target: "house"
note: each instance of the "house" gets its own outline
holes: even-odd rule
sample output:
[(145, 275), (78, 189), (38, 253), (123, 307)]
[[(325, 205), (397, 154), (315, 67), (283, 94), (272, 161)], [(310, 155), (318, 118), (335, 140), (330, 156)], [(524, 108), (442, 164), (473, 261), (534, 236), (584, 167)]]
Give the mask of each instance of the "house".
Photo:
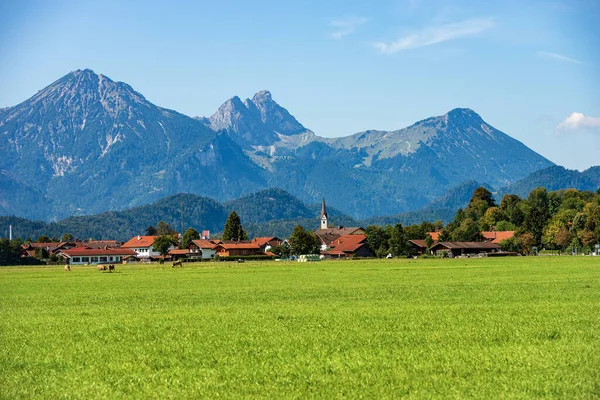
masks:
[(278, 247), (282, 245), (284, 242), (283, 240), (277, 237), (257, 237), (259, 238), (255, 238), (250, 242), (252, 243), (256, 243), (260, 246), (261, 250), (261, 251), (265, 252), (274, 247)]
[(334, 228), (328, 228), (328, 219), (325, 201), (323, 197), (322, 201), (321, 218), (320, 216), (321, 228), (314, 233), (319, 239), (321, 243), (321, 250), (324, 251), (328, 250), (330, 243), (343, 236), (354, 235), (365, 235), (366, 231), (361, 227), (355, 227), (345, 228), (342, 226), (338, 226)]
[(508, 239), (514, 236), (515, 232), (513, 231), (482, 231), (481, 233), (484, 239), (493, 243), (500, 244), (501, 241)]
[(107, 263), (117, 263), (122, 262), (123, 259), (127, 257), (135, 256), (136, 252), (130, 249), (118, 248), (120, 249), (92, 249), (80, 247), (76, 247), (68, 250), (62, 250), (57, 254), (64, 259), (67, 264), (76, 265)]
[[(158, 258), (161, 254), (153, 248), (153, 244), (155, 240), (158, 236), (140, 236), (138, 235), (122, 245), (121, 248), (131, 249), (137, 253), (137, 257), (143, 260), (149, 260), (153, 258)], [(172, 244), (169, 248), (169, 250), (173, 250), (175, 248)]]
[(164, 257), (173, 260), (177, 260), (182, 258), (186, 258), (190, 257), (190, 251), (187, 247), (183, 249), (175, 249), (169, 250), (168, 256)]
[(215, 250), (217, 255), (221, 257), (242, 256), (246, 256), (265, 255), (261, 249), (258, 243), (246, 242), (221, 242), (216, 246)]
[(76, 242), (50, 242), (42, 243), (30, 242), (32, 243), (22, 244), (22, 254), (34, 254), (37, 248), (41, 248), (47, 251), (49, 255), (56, 254), (60, 251), (70, 249), (78, 246), (79, 244)]
[(188, 245), (189, 257), (193, 258), (210, 259), (214, 258), (216, 254), (216, 249), (220, 241), (214, 240), (209, 240), (202, 239), (198, 240), (194, 240)]
[(500, 246), (495, 243), (485, 241), (483, 242), (439, 242), (432, 246), (430, 250), (432, 254), (440, 255), (445, 253), (453, 257), (470, 254), (489, 253), (500, 252)]
[(351, 234), (338, 237), (327, 245), (328, 250), (321, 251), (321, 254), (327, 258), (341, 258), (364, 257), (372, 257), (375, 255), (372, 250), (368, 247), (366, 234)]
[[(420, 240), (416, 239), (414, 240), (410, 240), (408, 241), (410, 245), (413, 249), (417, 255), (422, 255), (427, 253), (427, 245), (426, 240)], [(438, 242), (434, 242), (432, 246), (434, 245)]]

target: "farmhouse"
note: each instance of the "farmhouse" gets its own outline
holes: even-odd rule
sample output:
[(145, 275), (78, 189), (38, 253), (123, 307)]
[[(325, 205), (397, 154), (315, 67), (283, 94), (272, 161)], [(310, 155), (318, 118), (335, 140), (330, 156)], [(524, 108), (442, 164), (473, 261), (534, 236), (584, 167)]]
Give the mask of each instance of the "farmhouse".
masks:
[(409, 245), (413, 248), (417, 255), (419, 255), (426, 254), (427, 250), (427, 245), (425, 240), (420, 240), (416, 239), (414, 240), (409, 240)]
[(76, 265), (107, 263), (117, 263), (122, 261), (126, 257), (135, 256), (136, 252), (132, 250), (123, 248), (117, 249), (93, 249), (78, 247), (67, 250), (62, 250), (57, 254), (63, 258), (67, 264)]
[(37, 248), (41, 248), (45, 250), (50, 254), (56, 254), (60, 251), (78, 247), (78, 243), (74, 242), (55, 242), (39, 243), (31, 242), (33, 243), (22, 244), (22, 255), (26, 254), (32, 256)]
[(328, 250), (322, 251), (321, 254), (327, 258), (341, 258), (364, 257), (373, 257), (374, 255), (373, 251), (368, 247), (366, 234), (351, 234), (338, 237), (338, 238), (328, 244)]
[(439, 242), (431, 247), (430, 253), (440, 255), (445, 253), (453, 257), (470, 254), (489, 253), (500, 252), (500, 247), (498, 244), (490, 242)]
[(194, 240), (187, 246), (189, 257), (193, 258), (210, 259), (214, 258), (216, 254), (216, 248), (221, 241), (200, 239), (201, 240)]
[(277, 237), (273, 236), (274, 237), (262, 237), (254, 238), (251, 242), (251, 243), (255, 243), (259, 245), (259, 246), (263, 252), (267, 251), (272, 248), (281, 246), (284, 242), (283, 240)]
[[(152, 258), (156, 258), (160, 256), (159, 252), (154, 250), (153, 245), (154, 241), (159, 236), (140, 236), (138, 235), (122, 245), (121, 248), (131, 249), (131, 250), (135, 251), (137, 258), (144, 260), (148, 260)], [(174, 249), (174, 245), (170, 245), (169, 250)]]
[(217, 255), (221, 257), (238, 256), (245, 256), (264, 255), (258, 243), (246, 242), (222, 242), (217, 245), (215, 249)]

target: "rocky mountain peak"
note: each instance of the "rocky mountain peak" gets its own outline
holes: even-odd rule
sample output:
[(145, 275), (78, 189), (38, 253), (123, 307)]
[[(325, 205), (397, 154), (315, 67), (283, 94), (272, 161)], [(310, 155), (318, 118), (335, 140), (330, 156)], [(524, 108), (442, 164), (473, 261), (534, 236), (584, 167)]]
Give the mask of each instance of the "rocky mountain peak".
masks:
[(258, 92), (253, 96), (252, 101), (253, 103), (258, 104), (256, 103), (261, 103), (273, 101), (271, 92), (267, 90), (263, 90)]
[(449, 124), (452, 123), (463, 125), (480, 125), (484, 122), (480, 115), (471, 109), (467, 108), (456, 108), (449, 111), (445, 116), (445, 117)]
[(217, 111), (208, 119), (213, 130), (227, 130), (230, 136), (239, 144), (245, 147), (270, 145), (279, 140), (278, 134), (291, 135), (308, 132), (288, 111), (273, 100), (271, 92), (267, 90), (263, 90), (256, 93), (253, 97), (242, 102), (238, 96), (233, 97), (221, 105)]

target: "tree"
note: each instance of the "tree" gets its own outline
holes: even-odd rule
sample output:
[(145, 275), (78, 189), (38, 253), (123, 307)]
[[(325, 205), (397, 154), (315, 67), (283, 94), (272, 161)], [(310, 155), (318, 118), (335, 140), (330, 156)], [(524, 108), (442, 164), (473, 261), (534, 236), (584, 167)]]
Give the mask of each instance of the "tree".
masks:
[(297, 255), (308, 254), (318, 254), (320, 249), (320, 241), (318, 237), (312, 233), (305, 230), (301, 225), (297, 225), (294, 229), (292, 234), (289, 239), (291, 247), (291, 254)]
[(154, 240), (153, 247), (158, 252), (163, 256), (167, 256), (169, 252), (169, 248), (177, 243), (176, 239), (173, 236), (166, 234), (159, 236)]
[(233, 241), (247, 240), (247, 235), (242, 226), (240, 217), (234, 209), (229, 215), (224, 227), (222, 240)]
[(500, 221), (499, 220), (496, 224), (496, 230), (499, 231), (513, 231), (517, 229), (517, 227), (512, 223), (508, 221), (504, 220)]
[(529, 254), (532, 250), (535, 243), (535, 239), (533, 235), (533, 234), (526, 232), (518, 236), (519, 239), (525, 253)]
[(4, 238), (0, 238), (0, 265), (16, 265), (21, 263), (20, 254), (20, 243), (14, 240), (10, 241), (9, 239)]
[(51, 242), (51, 238), (45, 235), (40, 235), (39, 237), (38, 235), (37, 243), (47, 243)]
[(152, 226), (148, 226), (146, 229), (146, 236), (157, 236), (157, 232), (156, 228)]
[(200, 235), (198, 231), (191, 227), (186, 230), (186, 231), (183, 236), (182, 243), (182, 248), (187, 248), (190, 243), (194, 240), (196, 240), (200, 239)]
[(503, 240), (500, 242), (500, 246), (503, 251), (508, 252), (512, 252), (519, 253), (523, 252), (523, 245), (518, 237), (514, 236), (513, 237)]
[(490, 230), (495, 227), (497, 222), (502, 220), (503, 215), (499, 208), (495, 207), (489, 207), (479, 221), (482, 230)]
[(480, 241), (482, 238), (477, 222), (470, 218), (466, 218), (461, 224), (460, 226), (453, 231), (451, 236), (453, 241), (459, 241), (465, 242), (476, 241)]
[(73, 241), (73, 235), (70, 233), (65, 233), (61, 236), (60, 241), (63, 242), (68, 242)]
[(574, 239), (574, 236), (565, 226), (561, 227), (557, 234), (555, 235), (554, 242), (560, 249), (561, 251), (565, 251), (565, 250)]
[(526, 201), (527, 203), (527, 212), (525, 213), (524, 228), (533, 235), (534, 241), (534, 245), (539, 245), (541, 242), (544, 228), (550, 217), (548, 195), (545, 188), (536, 188), (530, 192)]
[(480, 188), (476, 188), (474, 192), (470, 201), (469, 206), (474, 202), (478, 200), (481, 201), (485, 202), (488, 208), (490, 207), (494, 207), (496, 206), (495, 201), (493, 197), (493, 195), (489, 190), (484, 187), (478, 187)]
[(426, 240), (425, 238), (425, 243), (427, 247), (427, 249), (429, 249), (433, 246), (434, 242), (434, 241), (430, 235), (427, 235)]
[[(160, 236), (165, 235), (172, 235), (176, 232), (171, 228), (171, 226), (165, 222), (161, 220), (161, 221), (158, 222), (156, 229), (156, 235)], [(154, 235), (149, 235), (152, 236)]]
[(523, 223), (525, 216), (520, 206), (522, 201), (520, 197), (516, 195), (510, 195), (506, 194), (502, 199), (499, 207), (505, 219), (514, 225), (519, 226)]
[(34, 257), (39, 260), (48, 258), (48, 250), (47, 252), (46, 248), (40, 247), (36, 247), (34, 250)]
[(389, 250), (392, 255), (397, 256), (404, 255), (408, 253), (408, 245), (406, 236), (404, 230), (403, 226), (401, 224), (397, 224), (392, 227), (388, 226), (387, 228), (389, 237)]
[(370, 225), (365, 230), (367, 238), (368, 247), (375, 252), (378, 257), (381, 257), (386, 255), (388, 251), (388, 242), (389, 238), (385, 231), (382, 227), (375, 225)]

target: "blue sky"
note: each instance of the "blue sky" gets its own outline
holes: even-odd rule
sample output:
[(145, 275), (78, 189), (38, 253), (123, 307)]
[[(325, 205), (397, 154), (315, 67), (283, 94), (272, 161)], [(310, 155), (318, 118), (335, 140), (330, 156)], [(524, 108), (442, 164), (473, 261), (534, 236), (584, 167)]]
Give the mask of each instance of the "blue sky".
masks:
[(0, 3), (0, 107), (16, 105), (71, 70), (90, 68), (113, 79), (128, 83), (156, 104), (193, 116), (209, 116), (230, 96), (248, 97), (265, 88), (304, 125), (323, 137), (343, 136), (367, 129), (397, 129), (433, 115), (440, 115), (456, 107), (471, 107), (489, 123), (561, 165), (582, 170), (600, 162), (600, 1), (438, 1), (416, 0), (388, 1), (210, 1), (46, 1), (8, 0)]

